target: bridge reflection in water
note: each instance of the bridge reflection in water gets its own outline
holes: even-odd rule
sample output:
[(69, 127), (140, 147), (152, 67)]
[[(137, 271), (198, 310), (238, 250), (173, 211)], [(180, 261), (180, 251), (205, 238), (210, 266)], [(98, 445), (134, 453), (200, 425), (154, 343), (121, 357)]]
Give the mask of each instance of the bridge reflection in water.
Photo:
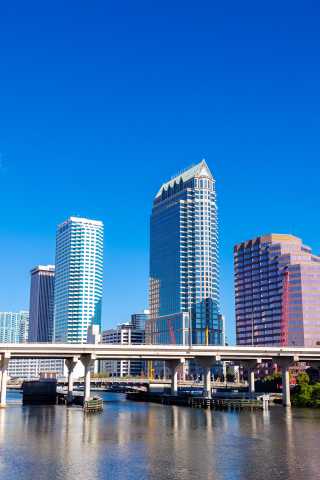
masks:
[(284, 409), (276, 407), (266, 412), (261, 411), (236, 413), (189, 409), (143, 403), (139, 404), (126, 401), (123, 395), (104, 393), (105, 405), (104, 412), (98, 416), (83, 416), (80, 409), (56, 406), (44, 407), (10, 405), (0, 412), (0, 458), (1, 478), (8, 480), (24, 479), (69, 480), (98, 480), (102, 478), (134, 480), (195, 480), (256, 480), (267, 476), (279, 480), (302, 480), (319, 478), (320, 458), (318, 454), (318, 438), (320, 427), (320, 412), (313, 410)]

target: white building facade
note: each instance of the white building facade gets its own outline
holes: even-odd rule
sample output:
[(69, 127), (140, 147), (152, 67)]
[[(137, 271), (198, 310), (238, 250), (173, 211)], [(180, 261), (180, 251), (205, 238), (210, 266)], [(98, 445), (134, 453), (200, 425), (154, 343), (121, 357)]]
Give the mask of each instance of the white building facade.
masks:
[(56, 262), (55, 285), (54, 316), (54, 338), (56, 342), (86, 343), (88, 328), (92, 325), (101, 325), (101, 314), (103, 271), (103, 222), (75, 217), (71, 217), (58, 226), (56, 241)]
[[(145, 341), (145, 334), (144, 330), (135, 329), (131, 322), (119, 325), (113, 329), (105, 330), (102, 334), (102, 343), (111, 344), (143, 344)], [(139, 376), (146, 372), (145, 362), (138, 360), (103, 360), (101, 363), (101, 372), (105, 373), (110, 376), (120, 377), (133, 376)]]

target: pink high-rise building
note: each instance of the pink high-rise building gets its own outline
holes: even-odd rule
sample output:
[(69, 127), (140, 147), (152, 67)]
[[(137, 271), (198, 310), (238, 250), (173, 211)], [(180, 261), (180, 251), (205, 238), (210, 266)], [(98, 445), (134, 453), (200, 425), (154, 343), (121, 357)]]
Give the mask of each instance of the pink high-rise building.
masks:
[(311, 249), (302, 244), (302, 240), (292, 235), (276, 234), (269, 234), (238, 244), (234, 248), (235, 288), (236, 320), (237, 344), (242, 345), (306, 346), (307, 347), (320, 346), (320, 257), (312, 254)]

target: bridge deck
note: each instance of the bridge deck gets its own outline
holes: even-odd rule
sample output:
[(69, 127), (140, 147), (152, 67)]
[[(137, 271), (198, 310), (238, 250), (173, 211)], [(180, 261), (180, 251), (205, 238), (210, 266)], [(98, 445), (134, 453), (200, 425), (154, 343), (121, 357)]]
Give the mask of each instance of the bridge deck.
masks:
[(45, 343), (6, 344), (2, 343), (0, 346), (0, 354), (5, 355), (10, 355), (10, 358), (70, 358), (76, 356), (89, 355), (97, 359), (114, 359), (171, 360), (184, 358), (191, 359), (204, 357), (206, 358), (210, 357), (219, 360), (231, 361), (257, 359), (265, 360), (272, 359), (279, 357), (297, 357), (302, 361), (315, 360), (320, 360), (320, 346), (315, 348), (297, 347), (264, 347), (216, 346), (210, 345), (206, 346), (198, 345), (189, 346), (179, 345), (124, 345), (102, 344), (79, 344)]

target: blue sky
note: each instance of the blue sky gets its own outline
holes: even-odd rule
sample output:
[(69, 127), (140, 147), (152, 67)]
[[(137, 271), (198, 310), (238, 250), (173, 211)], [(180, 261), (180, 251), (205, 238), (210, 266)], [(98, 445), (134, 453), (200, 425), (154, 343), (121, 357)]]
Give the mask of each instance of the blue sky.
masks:
[(28, 307), (29, 271), (35, 264), (54, 262), (55, 226), (72, 214), (103, 220), (105, 224), (105, 285), (103, 313), (105, 327), (126, 320), (131, 312), (142, 310), (147, 304), (149, 216), (153, 197), (162, 182), (189, 165), (205, 158), (217, 180), (221, 245), (221, 304), (227, 318), (229, 340), (234, 340), (233, 282), (232, 251), (234, 243), (271, 231), (292, 233), (302, 237), (316, 252), (320, 253), (319, 223), (320, 123), (320, 61), (319, 4), (310, 1), (270, 2), (111, 2), (107, 1), (29, 2), (12, 1), (0, 5), (0, 310), (14, 310)]

